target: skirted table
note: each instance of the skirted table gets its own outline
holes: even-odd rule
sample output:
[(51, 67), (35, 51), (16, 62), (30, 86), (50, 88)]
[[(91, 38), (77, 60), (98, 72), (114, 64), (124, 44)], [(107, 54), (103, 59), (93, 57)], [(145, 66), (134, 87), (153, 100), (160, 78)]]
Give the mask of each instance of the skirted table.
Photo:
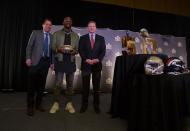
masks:
[[(112, 97), (110, 113), (114, 116), (125, 118), (128, 122), (128, 131), (181, 131), (185, 130), (185, 116), (190, 115), (190, 76), (189, 74), (177, 75), (178, 76), (164, 74), (151, 76), (149, 75), (144, 75), (144, 63), (150, 55), (133, 55), (128, 56), (121, 56), (117, 57), (115, 65), (113, 84), (112, 93)], [(160, 57), (164, 60), (168, 57), (163, 56)]]

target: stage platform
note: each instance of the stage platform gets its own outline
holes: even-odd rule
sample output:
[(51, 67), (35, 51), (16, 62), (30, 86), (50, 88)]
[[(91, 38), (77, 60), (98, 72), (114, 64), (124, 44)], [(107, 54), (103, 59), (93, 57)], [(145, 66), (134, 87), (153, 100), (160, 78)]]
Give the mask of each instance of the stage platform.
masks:
[(101, 114), (97, 114), (94, 112), (92, 94), (89, 100), (89, 107), (86, 113), (82, 114), (79, 113), (81, 102), (81, 94), (76, 94), (73, 99), (75, 107), (77, 111), (76, 114), (72, 115), (64, 111), (65, 100), (63, 96), (60, 113), (53, 114), (49, 114), (49, 110), (52, 103), (52, 95), (47, 93), (44, 97), (44, 105), (46, 109), (46, 113), (42, 113), (37, 111), (36, 110), (35, 115), (36, 116), (30, 117), (26, 115), (26, 93), (22, 92), (4, 93), (0, 92), (0, 131), (126, 131), (127, 127), (127, 124), (125, 120), (117, 118), (111, 118), (109, 114), (106, 114), (109, 110), (111, 98), (111, 94), (101, 94), (101, 108), (102, 112)]

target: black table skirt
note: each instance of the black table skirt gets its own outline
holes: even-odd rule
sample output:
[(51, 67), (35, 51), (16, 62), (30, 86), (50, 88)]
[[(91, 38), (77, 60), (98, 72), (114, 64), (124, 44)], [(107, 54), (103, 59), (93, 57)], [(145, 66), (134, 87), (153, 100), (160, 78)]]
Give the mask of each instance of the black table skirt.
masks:
[[(128, 121), (128, 131), (149, 131), (147, 130), (156, 131), (181, 131), (185, 130), (184, 119), (189, 113), (190, 93), (190, 75), (188, 74), (175, 76), (173, 75), (169, 75), (165, 74), (161, 75), (149, 76), (147, 75), (134, 73), (134, 74), (127, 72), (127, 68), (130, 66), (127, 66), (127, 57), (122, 56), (117, 58), (116, 60), (113, 83), (112, 94), (111, 110), (110, 111), (112, 115), (117, 116), (124, 118)], [(135, 67), (131, 66), (133, 68)]]

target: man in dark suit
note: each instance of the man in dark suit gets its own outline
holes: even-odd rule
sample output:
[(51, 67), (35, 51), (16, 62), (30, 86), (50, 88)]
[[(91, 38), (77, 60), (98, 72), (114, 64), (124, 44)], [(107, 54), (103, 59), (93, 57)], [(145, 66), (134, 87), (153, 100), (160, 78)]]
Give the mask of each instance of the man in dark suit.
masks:
[(102, 65), (102, 61), (105, 55), (106, 50), (105, 41), (104, 37), (97, 34), (96, 33), (96, 22), (92, 21), (91, 20), (88, 24), (88, 29), (89, 33), (85, 35), (81, 36), (80, 40), (79, 41), (79, 48), (78, 50), (80, 55), (82, 59), (81, 65), (82, 75), (83, 92), (82, 95), (82, 106), (80, 112), (82, 113), (86, 111), (88, 107), (88, 99), (90, 87), (90, 80), (92, 74), (92, 81), (94, 93), (94, 108), (96, 113), (100, 113), (101, 112), (99, 106), (100, 102), (99, 97), (100, 84), (101, 76)]
[[(42, 26), (43, 28), (43, 30), (34, 30), (31, 35), (26, 49), (26, 65), (27, 65), (29, 69), (28, 77), (28, 81), (27, 100), (27, 115), (32, 116), (34, 115), (34, 106), (35, 104), (35, 108), (40, 111), (43, 112), (45, 111), (43, 107), (42, 106), (42, 98), (46, 80), (48, 69), (51, 66), (52, 69), (54, 64), (50, 65), (52, 56), (51, 50), (50, 46), (51, 47), (52, 36), (50, 33), (52, 22), (50, 19), (45, 19)], [(35, 92), (37, 92), (36, 95), (36, 99), (34, 98), (35, 96)]]

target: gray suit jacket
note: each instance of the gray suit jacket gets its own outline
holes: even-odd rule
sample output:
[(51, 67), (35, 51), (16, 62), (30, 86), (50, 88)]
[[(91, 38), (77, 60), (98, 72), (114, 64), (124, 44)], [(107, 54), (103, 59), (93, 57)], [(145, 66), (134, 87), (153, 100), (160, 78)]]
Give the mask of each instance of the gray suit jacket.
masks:
[[(35, 30), (31, 33), (26, 50), (26, 59), (31, 59), (32, 61), (32, 65), (34, 66), (38, 64), (40, 60), (43, 55), (44, 39), (44, 35), (43, 30)], [(51, 48), (52, 40), (52, 36), (50, 33), (50, 46), (49, 44), (50, 48), (49, 48), (50, 50), (50, 57), (52, 57)]]

